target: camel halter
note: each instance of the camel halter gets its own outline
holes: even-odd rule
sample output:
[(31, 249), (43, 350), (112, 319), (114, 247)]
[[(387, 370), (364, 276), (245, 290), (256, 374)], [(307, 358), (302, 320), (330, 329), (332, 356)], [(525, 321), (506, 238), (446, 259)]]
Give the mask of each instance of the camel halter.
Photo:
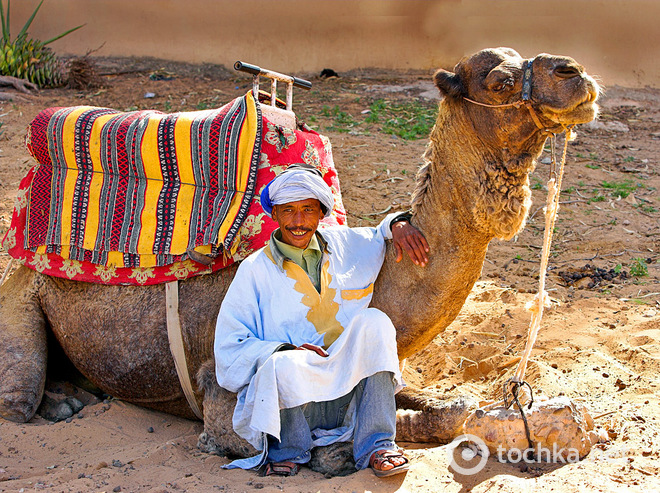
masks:
[(479, 102), (463, 96), (463, 99), (473, 104), (486, 107), (497, 108), (515, 107), (516, 108), (526, 107), (532, 119), (537, 127), (544, 132), (554, 133), (542, 124), (537, 114), (532, 105), (531, 97), (532, 87), (533, 65), (535, 58), (524, 61), (523, 68), (523, 81), (521, 99), (515, 102), (506, 104), (491, 104)]

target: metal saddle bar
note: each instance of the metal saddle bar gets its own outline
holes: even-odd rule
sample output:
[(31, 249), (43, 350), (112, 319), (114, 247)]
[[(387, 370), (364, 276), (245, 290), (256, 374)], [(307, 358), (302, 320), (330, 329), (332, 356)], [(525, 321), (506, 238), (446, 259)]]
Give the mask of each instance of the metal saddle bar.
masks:
[(277, 80), (287, 84), (286, 107), (287, 111), (292, 111), (293, 97), (293, 86), (299, 87), (308, 90), (312, 88), (312, 83), (304, 79), (283, 74), (273, 71), (261, 68), (257, 66), (239, 61), (236, 61), (234, 65), (235, 70), (248, 73), (253, 75), (253, 91), (256, 99), (258, 98), (259, 90), (259, 77), (262, 76), (271, 79), (271, 106), (275, 107), (277, 99)]

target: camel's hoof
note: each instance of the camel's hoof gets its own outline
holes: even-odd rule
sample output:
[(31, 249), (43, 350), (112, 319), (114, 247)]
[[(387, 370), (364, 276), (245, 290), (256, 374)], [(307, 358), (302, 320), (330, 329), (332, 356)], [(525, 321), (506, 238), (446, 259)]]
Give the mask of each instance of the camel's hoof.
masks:
[[(584, 406), (565, 397), (560, 397), (541, 402), (535, 402), (531, 409), (524, 409), (536, 455), (547, 462), (548, 458), (558, 460), (579, 460), (588, 454), (593, 444), (597, 442), (596, 434), (592, 431), (594, 427), (593, 420)], [(499, 454), (504, 461), (511, 450), (517, 454), (528, 448), (528, 443), (523, 422), (519, 411), (513, 408), (507, 409), (498, 407), (487, 411), (478, 410), (467, 419), (464, 430), (466, 434), (474, 435), (483, 440), (491, 454)]]
[(13, 391), (0, 394), (0, 416), (7, 420), (19, 423), (24, 423), (30, 420), (34, 415), (38, 406), (39, 402), (35, 393), (28, 391)]
[(353, 442), (338, 442), (327, 446), (312, 448), (312, 456), (308, 465), (313, 470), (325, 475), (326, 477), (345, 476), (356, 472), (356, 468), (353, 456)]

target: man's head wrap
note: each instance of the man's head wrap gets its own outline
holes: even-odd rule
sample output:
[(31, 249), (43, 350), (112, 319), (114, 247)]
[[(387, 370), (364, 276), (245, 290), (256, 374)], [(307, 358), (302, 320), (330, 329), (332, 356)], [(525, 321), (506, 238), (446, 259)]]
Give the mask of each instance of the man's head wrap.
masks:
[(325, 217), (330, 215), (334, 206), (334, 199), (331, 189), (322, 178), (320, 173), (316, 168), (297, 165), (292, 165), (269, 183), (260, 194), (261, 206), (266, 214), (271, 218), (273, 206), (312, 198), (320, 201)]

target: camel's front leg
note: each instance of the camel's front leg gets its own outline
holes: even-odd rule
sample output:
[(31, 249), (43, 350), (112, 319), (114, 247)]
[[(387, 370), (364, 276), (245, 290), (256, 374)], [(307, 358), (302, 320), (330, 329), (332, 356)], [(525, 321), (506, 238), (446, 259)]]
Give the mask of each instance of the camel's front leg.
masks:
[(45, 383), (47, 364), (47, 348), (46, 321), (40, 305), (38, 293), (39, 286), (43, 284), (41, 275), (25, 267), (20, 267), (0, 288), (0, 416), (12, 421), (26, 422), (32, 418), (42, 399)]
[(469, 415), (478, 407), (476, 401), (468, 397), (461, 397), (444, 400), (439, 398), (435, 395), (416, 388), (406, 387), (396, 395), (397, 411), (397, 420), (396, 437), (397, 441), (433, 443), (448, 443), (462, 433), (462, 426)]

